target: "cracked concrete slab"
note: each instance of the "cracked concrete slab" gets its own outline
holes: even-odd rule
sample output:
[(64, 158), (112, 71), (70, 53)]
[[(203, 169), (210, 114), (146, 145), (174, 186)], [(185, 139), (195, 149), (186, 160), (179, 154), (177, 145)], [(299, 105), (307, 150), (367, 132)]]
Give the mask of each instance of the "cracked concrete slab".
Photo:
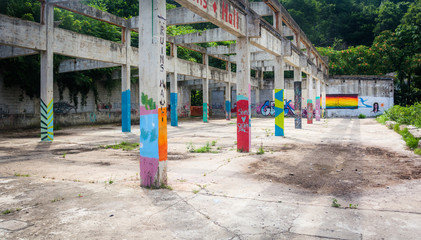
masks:
[[(133, 126), (132, 133), (120, 133), (120, 126), (75, 127), (57, 131), (53, 144), (40, 143), (35, 130), (0, 134), (0, 210), (21, 208), (20, 211), (0, 215), (0, 239), (240, 239), (416, 239), (421, 233), (421, 201), (419, 197), (421, 190), (420, 179), (416, 178), (416, 171), (421, 164), (421, 158), (407, 150), (401, 136), (370, 119), (330, 119), (310, 125), (303, 124), (304, 130), (295, 130), (293, 119), (286, 119), (286, 138), (280, 138), (270, 135), (274, 124), (273, 119), (253, 119), (252, 132), (252, 153), (239, 153), (235, 151), (236, 131), (235, 121), (213, 120), (207, 124), (194, 120), (180, 121), (180, 127), (168, 129), (169, 144), (168, 177), (172, 190), (164, 189), (152, 190), (139, 188), (139, 157), (137, 151), (126, 151), (100, 148), (100, 146), (118, 143), (122, 141), (137, 142), (139, 138), (139, 129)], [(315, 191), (306, 185), (292, 184), (281, 179), (262, 177), (252, 169), (258, 163), (266, 162), (279, 155), (282, 163), (290, 166), (314, 166), (318, 157), (311, 155), (313, 146), (322, 144), (342, 145), (336, 153), (340, 162), (356, 161), (351, 154), (342, 154), (348, 146), (359, 145), (362, 152), (355, 155), (366, 161), (375, 160), (372, 165), (362, 164), (360, 178), (378, 163), (380, 169), (383, 163), (372, 156), (401, 159), (398, 164), (404, 170), (413, 173), (411, 178), (400, 178), (392, 174), (380, 185), (372, 184), (354, 185), (351, 191)], [(189, 153), (186, 148), (191, 143), (199, 147), (216, 140), (213, 150), (219, 153)], [(336, 168), (323, 167), (311, 174), (337, 174)], [(265, 155), (256, 155), (258, 148), (262, 143), (265, 148)], [(342, 207), (336, 208), (331, 206), (334, 197)], [(31, 223), (25, 228), (16, 228), (25, 223)], [(273, 168), (281, 174), (285, 171), (280, 168)], [(13, 231), (2, 228), (2, 224), (10, 227)], [(349, 204), (358, 205), (356, 209), (349, 208)], [(298, 172), (294, 172), (292, 177), (299, 177)], [(374, 180), (367, 178), (368, 183)]]

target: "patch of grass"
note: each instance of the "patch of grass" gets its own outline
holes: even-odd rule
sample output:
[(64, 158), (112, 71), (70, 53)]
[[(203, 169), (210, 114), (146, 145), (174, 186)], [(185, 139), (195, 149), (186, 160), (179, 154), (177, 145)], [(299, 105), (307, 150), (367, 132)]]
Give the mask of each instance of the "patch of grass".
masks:
[(379, 122), (381, 124), (386, 124), (384, 123), (388, 120), (386, 116), (385, 115), (381, 115), (376, 117), (377, 122)]
[(358, 204), (353, 205), (355, 204), (349, 204), (349, 208), (352, 209), (357, 209), (358, 205)]
[(406, 127), (405, 129), (399, 132), (402, 136), (404, 140), (405, 141), (407, 146), (411, 149), (413, 149), (417, 148), (419, 140), (420, 139), (415, 138), (408, 130)]
[(63, 198), (56, 198), (52, 200), (51, 199), (51, 203), (57, 202), (65, 199)]
[(398, 133), (400, 132), (400, 125), (399, 124), (395, 124), (393, 128), (394, 131)]
[(162, 189), (166, 189), (171, 191), (174, 189), (171, 187), (172, 186), (166, 185), (162, 183), (160, 187)]
[(195, 147), (192, 142), (186, 143), (187, 146), (186, 147), (187, 151), (190, 152), (195, 152)]
[(193, 193), (196, 194), (200, 192), (200, 189), (196, 189), (192, 190)]
[(367, 116), (363, 114), (359, 114), (358, 117), (360, 119), (365, 119), (366, 117)]
[(139, 146), (139, 143), (132, 143), (124, 142), (124, 141), (119, 144), (111, 145), (101, 146), (101, 148), (108, 149), (123, 149), (121, 150), (126, 151), (137, 150)]
[(206, 145), (200, 148), (194, 150), (195, 153), (209, 153), (211, 149), (209, 142), (207, 142)]
[(66, 156), (67, 152), (64, 152), (62, 156), (64, 159)]
[(258, 151), (257, 152), (258, 155), (263, 155), (265, 152), (263, 147), (263, 143), (261, 143), (261, 144)]
[(114, 183), (114, 179), (113, 181), (112, 178), (109, 178), (109, 180), (104, 182), (109, 184), (110, 184), (110, 185)]
[(421, 155), (421, 148), (416, 148), (414, 151), (415, 154), (420, 155)]
[(30, 177), (30, 175), (29, 174), (25, 174), (15, 173), (14, 176), (19, 177)]
[(6, 215), (16, 212), (21, 211), (21, 208), (17, 208), (15, 209), (7, 209), (3, 211), (2, 210), (2, 215)]
[(214, 140), (211, 142), (211, 146), (215, 146), (217, 142), (218, 141)]
[(333, 198), (332, 201), (332, 202), (331, 206), (337, 208), (341, 207), (341, 204), (338, 203), (337, 199)]

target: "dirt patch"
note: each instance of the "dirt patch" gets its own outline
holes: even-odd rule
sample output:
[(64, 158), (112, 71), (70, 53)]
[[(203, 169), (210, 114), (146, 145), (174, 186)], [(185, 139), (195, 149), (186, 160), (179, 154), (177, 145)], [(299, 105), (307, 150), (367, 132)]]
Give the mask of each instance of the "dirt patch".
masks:
[(417, 157), (411, 157), (379, 148), (371, 147), (366, 147), (353, 144), (340, 145), (336, 144), (304, 145), (288, 144), (290, 145), (268, 147), (274, 154), (266, 154), (258, 161), (252, 164), (250, 172), (260, 179), (266, 180), (270, 180), (306, 189), (315, 193), (325, 193), (339, 195), (345, 195), (359, 192), (367, 188), (382, 187), (397, 183), (403, 180), (417, 179), (421, 178), (421, 158)]

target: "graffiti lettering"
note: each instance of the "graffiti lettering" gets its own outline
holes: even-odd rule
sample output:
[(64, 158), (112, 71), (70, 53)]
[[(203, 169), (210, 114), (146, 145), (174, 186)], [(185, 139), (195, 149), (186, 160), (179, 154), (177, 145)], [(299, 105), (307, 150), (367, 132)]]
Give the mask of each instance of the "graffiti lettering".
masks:
[(273, 101), (266, 101), (262, 106), (260, 110), (262, 115), (265, 116), (271, 116), (269, 115), (274, 116), (275, 114), (275, 102)]

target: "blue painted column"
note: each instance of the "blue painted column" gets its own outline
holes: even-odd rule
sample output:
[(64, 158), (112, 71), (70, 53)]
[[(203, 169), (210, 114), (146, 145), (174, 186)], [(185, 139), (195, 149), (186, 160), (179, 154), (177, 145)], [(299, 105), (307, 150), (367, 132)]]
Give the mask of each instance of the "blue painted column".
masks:
[(170, 95), (171, 117), (171, 126), (177, 127), (178, 125), (178, 84), (177, 63), (177, 47), (175, 44), (171, 44), (171, 54), (174, 59), (174, 73), (170, 75), (170, 81), (171, 91)]
[(130, 80), (131, 74), (130, 65), (128, 61), (128, 57), (131, 53), (130, 42), (131, 32), (129, 28), (122, 28), (122, 40), (125, 45), (127, 57), (126, 58), (126, 64), (122, 65), (121, 74), (122, 74), (121, 78), (122, 92), (121, 100), (122, 102), (121, 106), (122, 118), (122, 132), (131, 132), (131, 99)]
[(277, 56), (276, 58), (275, 56), (275, 61), (274, 74), (275, 78), (274, 82), (275, 92), (274, 97), (275, 95), (275, 136), (284, 136), (284, 85), (285, 87), (284, 80), (284, 64), (283, 57), (281, 56)]
[(227, 64), (228, 78), (228, 82), (226, 83), (225, 90), (225, 106), (226, 116), (226, 120), (230, 120), (231, 118), (231, 85), (232, 77), (231, 66), (231, 62), (228, 61)]
[(206, 66), (206, 75), (204, 79), (202, 79), (203, 93), (203, 121), (204, 123), (208, 123), (209, 117), (209, 75), (210, 74), (208, 62), (209, 59), (207, 54), (204, 54), (203, 57), (203, 64), (207, 65)]
[(43, 18), (41, 22), (45, 26), (46, 30), (46, 51), (41, 51), (40, 66), (41, 77), (40, 92), (40, 108), (41, 141), (53, 141), (54, 137), (54, 112), (53, 89), (53, 62), (54, 20), (54, 9), (53, 5), (46, 3), (42, 3), (44, 7), (41, 8)]

